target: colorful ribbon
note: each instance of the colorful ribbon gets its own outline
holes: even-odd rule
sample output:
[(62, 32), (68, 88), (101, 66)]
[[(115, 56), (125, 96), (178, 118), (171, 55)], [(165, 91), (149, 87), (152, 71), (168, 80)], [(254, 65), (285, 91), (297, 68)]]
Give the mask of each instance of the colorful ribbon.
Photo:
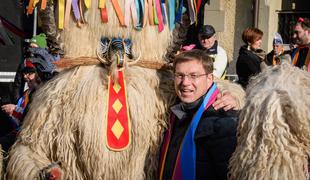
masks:
[(161, 3), (161, 8), (162, 12), (163, 22), (165, 24), (167, 24), (167, 14), (165, 0), (162, 0)]
[(189, 24), (194, 24), (196, 21), (196, 13), (194, 0), (187, 0), (188, 6), (188, 10), (190, 18), (190, 22), (192, 22)]
[(103, 23), (107, 23), (108, 21), (108, 16), (106, 7), (105, 2), (106, 4), (105, 0), (99, 0), (98, 8), (100, 9), (101, 19)]
[(104, 8), (99, 9), (102, 11), (100, 11), (101, 13), (101, 19), (103, 23), (107, 23), (108, 21), (108, 15), (106, 7)]
[(160, 0), (155, 0), (156, 9), (156, 13), (158, 18), (158, 28), (159, 32), (162, 32), (164, 28), (163, 21), (162, 13), (161, 9), (161, 5)]
[(64, 27), (68, 28), (69, 26), (69, 22), (71, 10), (72, 0), (66, 0), (65, 14)]
[(183, 4), (183, 0), (179, 0), (177, 13), (175, 18), (175, 22), (181, 23), (182, 19)]
[(78, 0), (72, 0), (72, 8), (74, 16), (76, 20), (76, 21), (80, 21), (81, 16), (80, 13), (78, 5)]
[(91, 0), (84, 0), (85, 7), (88, 9), (91, 7)]
[(64, 8), (65, 4), (65, 0), (59, 0), (58, 3), (58, 27), (59, 29), (63, 29), (64, 27), (64, 21), (65, 7)]
[(134, 27), (138, 30), (141, 30), (143, 25), (144, 9), (144, 0), (135, 0), (136, 9), (137, 13), (137, 21)]
[(28, 15), (33, 13), (34, 7), (34, 0), (29, 0), (27, 11), (27, 13)]
[(168, 4), (169, 12), (169, 27), (170, 31), (174, 31), (173, 30), (175, 27), (175, 11), (176, 1), (174, 0), (169, 0)]
[(148, 9), (149, 19), (149, 23), (150, 25), (154, 25), (154, 16), (153, 12), (154, 14), (153, 5), (153, 0), (148, 0)]
[(41, 0), (41, 8), (39, 9), (44, 10), (46, 9), (47, 1), (48, 0)]
[(112, 4), (118, 18), (121, 25), (121, 26), (125, 26), (125, 21), (124, 16), (120, 7), (118, 3), (118, 0), (111, 0)]
[(144, 11), (143, 22), (143, 26), (144, 28), (147, 22), (148, 16), (148, 4), (147, 0), (144, 0)]
[[(215, 100), (217, 95), (219, 91), (215, 83), (213, 84), (207, 93), (203, 101), (198, 110), (195, 114), (193, 118), (183, 139), (182, 144), (178, 153), (177, 158), (174, 169), (173, 176), (172, 180), (181, 180), (196, 179), (196, 147), (194, 138), (195, 134), (197, 128), (202, 115), (206, 109), (208, 109)], [(162, 150), (160, 166), (160, 179), (162, 179), (165, 162), (168, 149), (169, 148), (170, 138), (168, 139), (169, 135), (171, 137), (172, 130), (168, 130), (168, 133), (166, 133)], [(173, 124), (172, 124), (169, 129), (173, 128)], [(171, 121), (174, 122), (174, 120)]]
[(132, 23), (134, 28), (135, 26), (136, 25), (138, 20), (137, 21), (138, 17), (136, 9), (136, 5), (134, 1), (135, 0), (130, 0), (131, 2), (130, 6), (130, 10), (132, 18)]

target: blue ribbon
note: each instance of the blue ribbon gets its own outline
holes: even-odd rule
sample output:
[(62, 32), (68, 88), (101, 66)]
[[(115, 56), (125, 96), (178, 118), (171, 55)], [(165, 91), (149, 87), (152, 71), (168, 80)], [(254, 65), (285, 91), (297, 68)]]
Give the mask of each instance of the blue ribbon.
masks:
[(144, 1), (142, 0), (135, 0), (135, 2), (137, 13), (137, 25), (136, 23), (135, 27), (137, 30), (141, 30), (143, 25), (144, 8)]
[(167, 24), (167, 20), (166, 9), (165, 0), (161, 0), (161, 7), (163, 22), (165, 24)]
[(181, 149), (180, 159), (181, 161), (182, 179), (186, 180), (193, 179), (197, 179), (195, 178), (196, 172), (196, 147), (194, 138), (196, 130), (202, 115), (205, 110), (205, 109), (213, 94), (217, 89), (217, 87), (214, 82), (212, 86), (213, 87), (211, 87), (199, 108), (194, 117), (190, 125), (184, 138), (183, 143)]
[(170, 31), (174, 31), (173, 30), (175, 27), (175, 10), (176, 0), (169, 0), (168, 4), (169, 6), (169, 27)]
[(183, 0), (179, 0), (179, 4), (178, 9), (176, 16), (175, 22), (181, 23), (182, 19), (182, 14), (183, 4)]

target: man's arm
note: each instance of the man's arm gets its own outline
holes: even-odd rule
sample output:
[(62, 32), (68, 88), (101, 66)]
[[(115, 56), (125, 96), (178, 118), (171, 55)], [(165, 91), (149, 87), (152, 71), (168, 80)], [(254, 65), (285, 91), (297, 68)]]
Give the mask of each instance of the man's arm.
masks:
[(226, 91), (222, 92), (224, 93), (219, 93), (216, 100), (213, 104), (214, 109), (217, 110), (221, 108), (222, 108), (226, 111), (233, 109), (234, 110), (239, 110), (240, 108), (239, 104), (238, 106), (238, 101), (236, 99), (230, 92)]
[(245, 101), (245, 93), (242, 87), (239, 85), (235, 83), (229, 82), (231, 81), (225, 80), (215, 79), (217, 85), (220, 91), (215, 102), (213, 104), (214, 109), (217, 109), (215, 110), (222, 108), (226, 111), (232, 109), (236, 110), (240, 110), (243, 106)]

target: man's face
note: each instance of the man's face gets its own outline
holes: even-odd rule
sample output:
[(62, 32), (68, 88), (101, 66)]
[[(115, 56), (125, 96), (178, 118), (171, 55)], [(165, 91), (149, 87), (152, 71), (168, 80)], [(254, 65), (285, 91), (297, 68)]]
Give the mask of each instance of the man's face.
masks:
[(186, 103), (190, 103), (194, 102), (198, 99), (205, 94), (212, 84), (213, 82), (213, 74), (206, 74), (204, 67), (203, 69), (203, 64), (197, 60), (193, 59), (194, 60), (177, 63), (175, 69), (175, 90), (178, 97), (179, 97), (182, 102)]
[(210, 49), (214, 44), (216, 40), (215, 35), (213, 35), (213, 36), (207, 39), (208, 38), (204, 38), (200, 36), (199, 35), (199, 39), (201, 46), (207, 49)]
[(301, 45), (305, 45), (309, 43), (310, 39), (310, 29), (306, 29), (304, 30), (300, 24), (297, 24), (294, 28), (294, 32), (293, 37), (296, 43), (296, 44)]
[(274, 52), (277, 56), (278, 55), (282, 53), (283, 49), (283, 45), (281, 44), (274, 44), (273, 46)]
[(38, 82), (36, 73), (32, 72), (30, 73), (23, 73), (24, 79), (27, 83), (30, 89), (32, 89), (36, 88), (39, 84), (41, 82)]

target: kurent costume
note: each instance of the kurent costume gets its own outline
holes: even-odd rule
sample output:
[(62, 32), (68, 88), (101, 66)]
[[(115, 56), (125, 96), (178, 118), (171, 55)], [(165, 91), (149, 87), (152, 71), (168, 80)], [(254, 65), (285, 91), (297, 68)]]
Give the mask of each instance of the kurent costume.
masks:
[[(65, 69), (37, 91), (25, 120), (17, 142), (11, 149), (7, 169), (7, 179), (27, 179), (57, 177), (64, 179), (154, 179), (157, 175), (159, 151), (164, 129), (167, 127), (167, 109), (174, 102), (175, 96), (172, 72), (167, 70), (168, 64), (161, 58), (170, 56), (166, 54), (169, 47), (173, 46), (171, 33), (175, 26), (174, 22), (181, 22), (182, 7), (176, 10), (175, 1), (141, 1), (126, 1), (120, 4), (117, 0), (107, 1), (69, 1), (57, 0), (58, 12), (57, 16), (58, 28), (62, 29), (61, 38), (64, 44), (65, 58), (57, 62), (58, 67)], [(205, 5), (202, 3), (188, 8), (191, 24), (195, 23), (197, 9)], [(233, 90), (233, 95), (239, 97), (241, 106), (244, 93), (240, 87)], [(78, 26), (70, 21), (70, 15), (71, 5)], [(220, 89), (231, 86), (219, 83)], [(43, 9), (46, 1), (42, 0), (39, 3)], [(30, 4), (28, 14), (36, 4)], [(42, 21), (45, 27), (48, 22)]]
[(237, 113), (234, 111), (230, 111), (226, 112), (222, 110), (215, 110), (211, 105), (214, 101), (218, 91), (215, 84), (214, 84), (205, 95), (193, 103), (187, 104), (180, 102), (171, 107), (170, 124), (164, 138), (164, 142), (162, 146), (160, 160), (160, 179), (174, 180), (189, 179), (227, 179), (228, 169), (228, 162), (235, 148), (236, 144)]
[(308, 164), (310, 148), (310, 115), (309, 111), (310, 103), (310, 74), (287, 63), (281, 65), (268, 68), (254, 78), (248, 86), (246, 103), (239, 116), (238, 135), (237, 147), (230, 161), (230, 168), (231, 179), (245, 180), (252, 179), (271, 179), (304, 180), (309, 179), (308, 168)]

